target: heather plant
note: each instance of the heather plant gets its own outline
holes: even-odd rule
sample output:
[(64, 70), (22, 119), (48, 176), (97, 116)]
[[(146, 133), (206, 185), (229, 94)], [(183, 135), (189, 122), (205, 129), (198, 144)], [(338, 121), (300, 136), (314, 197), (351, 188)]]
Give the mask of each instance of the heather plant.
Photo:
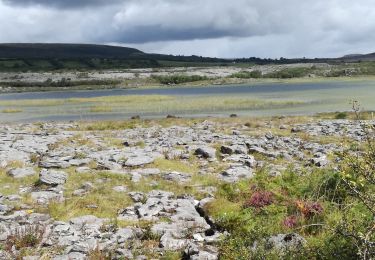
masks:
[(315, 216), (321, 215), (323, 212), (323, 208), (321, 204), (317, 202), (302, 201), (300, 200), (296, 202), (296, 207), (297, 207), (299, 211), (305, 219), (310, 219)]
[(298, 217), (295, 215), (291, 215), (293, 216), (289, 216), (284, 219), (283, 222), (284, 227), (289, 228), (291, 229), (296, 227), (299, 223)]
[(265, 191), (255, 191), (247, 201), (245, 201), (244, 206), (245, 208), (254, 207), (252, 208), (257, 208), (259, 209), (272, 204), (273, 202), (273, 195), (271, 192)]

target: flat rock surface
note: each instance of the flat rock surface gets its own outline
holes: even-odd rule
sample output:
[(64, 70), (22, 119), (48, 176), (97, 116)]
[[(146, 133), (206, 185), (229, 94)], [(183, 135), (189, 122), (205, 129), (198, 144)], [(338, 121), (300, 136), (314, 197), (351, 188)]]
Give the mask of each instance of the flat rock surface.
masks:
[[(277, 126), (265, 121), (261, 132), (246, 124), (222, 123), (201, 120), (201, 122), (184, 126), (139, 126), (129, 129), (98, 131), (90, 131), (75, 123), (0, 125), (0, 171), (4, 174), (6, 183), (0, 183), (0, 259), (7, 259), (9, 253), (2, 249), (1, 244), (9, 237), (11, 230), (43, 226), (43, 242), (26, 260), (48, 251), (50, 259), (85, 259), (98, 248), (105, 252), (112, 252), (114, 259), (159, 259), (167, 252), (180, 252), (187, 259), (218, 259), (220, 242), (225, 241), (226, 232), (218, 227), (206, 207), (218, 197), (221, 186), (229, 187), (240, 182), (247, 185), (249, 180), (257, 176), (258, 172), (266, 169), (270, 178), (280, 176), (289, 168), (298, 173), (309, 174), (309, 169), (330, 167), (334, 161), (334, 155), (342, 150), (342, 146), (334, 139), (344, 137), (364, 141), (364, 135), (359, 123), (342, 120), (330, 120), (287, 125), (282, 121)], [(284, 250), (290, 247), (301, 247), (306, 241), (299, 234), (275, 234), (266, 240), (270, 247)], [(12, 254), (19, 256), (22, 251), (16, 250)]]

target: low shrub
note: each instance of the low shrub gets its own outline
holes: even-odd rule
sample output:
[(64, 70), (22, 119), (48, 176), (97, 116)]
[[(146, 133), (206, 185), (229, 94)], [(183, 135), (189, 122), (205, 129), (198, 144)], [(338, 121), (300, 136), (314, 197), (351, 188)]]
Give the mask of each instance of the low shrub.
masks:
[(38, 225), (26, 225), (28, 226), (24, 226), (14, 229), (8, 237), (6, 243), (6, 247), (8, 251), (11, 251), (13, 246), (18, 250), (23, 249), (21, 248), (35, 247), (40, 244), (43, 238), (43, 236), (45, 232), (45, 227)]
[(304, 77), (308, 75), (312, 72), (310, 68), (287, 68), (274, 72), (269, 73), (263, 76), (266, 78), (278, 78), (282, 79), (295, 78)]

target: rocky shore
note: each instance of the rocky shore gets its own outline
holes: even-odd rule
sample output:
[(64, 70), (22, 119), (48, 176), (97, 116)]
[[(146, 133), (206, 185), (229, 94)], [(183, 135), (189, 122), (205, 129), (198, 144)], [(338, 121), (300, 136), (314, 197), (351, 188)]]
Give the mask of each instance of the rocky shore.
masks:
[[(100, 131), (84, 129), (77, 123), (5, 125), (0, 126), (0, 259), (53, 259), (57, 260), (80, 259), (100, 259), (101, 254), (113, 259), (158, 259), (177, 253), (186, 259), (218, 259), (220, 254), (219, 244), (230, 234), (219, 226), (207, 210), (207, 206), (216, 199), (218, 185), (237, 183), (254, 178), (260, 170), (266, 170), (271, 178), (282, 175), (286, 169), (292, 167), (295, 173), (304, 172), (314, 169), (335, 166), (335, 154), (343, 149), (340, 143), (343, 138), (361, 141), (364, 137), (361, 125), (356, 122), (341, 120), (316, 121), (287, 125), (280, 121), (273, 123), (265, 120), (260, 131), (254, 133), (254, 127), (249, 124), (237, 124), (206, 121), (184, 126), (155, 126), (118, 130), (104, 130)], [(267, 241), (275, 248), (282, 248), (304, 244), (304, 236), (294, 234), (276, 234)], [(29, 241), (23, 241), (29, 235)]]

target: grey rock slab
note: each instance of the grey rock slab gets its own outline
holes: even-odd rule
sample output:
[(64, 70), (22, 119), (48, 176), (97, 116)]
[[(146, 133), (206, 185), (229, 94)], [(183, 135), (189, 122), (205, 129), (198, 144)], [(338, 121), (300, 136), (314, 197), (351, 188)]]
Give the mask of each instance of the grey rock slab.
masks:
[(14, 258), (11, 254), (3, 250), (0, 250), (0, 259), (5, 260), (13, 260)]
[(69, 160), (69, 164), (72, 166), (79, 166), (79, 167), (89, 164), (91, 161), (91, 159), (87, 159), (89, 158), (85, 159), (75, 159)]
[(223, 145), (222, 147), (221, 145), (220, 152), (223, 154), (231, 155), (235, 152), (234, 151), (233, 147), (229, 146), (227, 146)]
[(186, 173), (182, 173), (174, 171), (174, 172), (167, 173), (163, 175), (163, 179), (165, 180), (174, 182), (179, 183), (185, 183), (190, 181), (192, 176)]
[(9, 201), (19, 201), (23, 198), (19, 195), (17, 194), (12, 194), (5, 197), (5, 199)]
[(38, 256), (34, 255), (35, 256), (25, 256), (21, 259), (24, 260), (38, 260), (42, 257)]
[(323, 167), (327, 165), (328, 164), (328, 160), (326, 155), (321, 153), (317, 153), (313, 156), (315, 157), (311, 159), (311, 163), (316, 166), (321, 167)]
[(145, 194), (141, 192), (129, 192), (128, 194), (132, 199), (133, 201), (137, 203), (137, 202), (141, 202), (142, 201), (146, 198), (147, 198)]
[(133, 172), (129, 174), (131, 175), (131, 180), (133, 183), (137, 183), (141, 181), (142, 179), (142, 175), (137, 172)]
[(197, 254), (193, 255), (190, 256), (190, 260), (215, 260), (219, 259), (219, 253), (217, 252), (201, 251)]
[(118, 218), (119, 220), (130, 221), (135, 221), (139, 220), (139, 218), (136, 210), (134, 206), (130, 206), (120, 211)]
[(71, 252), (71, 253), (64, 255), (60, 255), (53, 258), (53, 260), (86, 260), (87, 258), (88, 257), (84, 254), (79, 252)]
[(139, 156), (131, 157), (130, 157), (126, 160), (125, 165), (125, 166), (129, 167), (144, 166), (142, 165), (150, 164), (154, 162), (155, 158), (150, 156), (144, 155), (137, 155)]
[(55, 201), (60, 202), (64, 201), (64, 198), (62, 192), (61, 193), (57, 193), (52, 191), (40, 191), (36, 192), (32, 192), (31, 195), (32, 200), (39, 204), (44, 205), (48, 204), (51, 201)]
[(66, 181), (68, 176), (67, 175), (65, 172), (61, 171), (52, 170), (42, 169), (40, 173), (40, 181), (45, 184), (50, 185), (55, 185), (64, 184)]
[(84, 166), (80, 167), (77, 167), (75, 171), (78, 173), (87, 173), (91, 171), (92, 170), (88, 167)]
[(88, 192), (87, 190), (83, 189), (78, 189), (73, 191), (72, 195), (77, 197), (81, 197), (87, 194)]
[(71, 229), (69, 224), (63, 223), (62, 224), (56, 225), (53, 230), (55, 233), (62, 234), (72, 234), (72, 232), (69, 232), (70, 230)]
[(93, 184), (90, 182), (86, 182), (82, 184), (81, 189), (86, 190), (84, 191), (89, 191), (94, 189), (95, 188)]
[(163, 235), (160, 240), (160, 245), (161, 245), (163, 249), (167, 250), (171, 250), (171, 251), (175, 250), (179, 250), (183, 249), (188, 245), (189, 241), (190, 240), (184, 239), (177, 239), (172, 236), (171, 233), (168, 232)]
[(103, 224), (105, 220), (103, 219), (98, 218), (92, 215), (88, 215), (84, 216), (78, 217), (70, 220), (70, 224), (78, 228), (80, 228), (86, 225), (92, 225), (100, 227)]
[(159, 169), (155, 168), (144, 168), (142, 169), (137, 169), (130, 172), (133, 173), (137, 173), (143, 176), (155, 176), (160, 175), (161, 171)]
[(248, 167), (244, 166), (239, 166), (237, 167), (232, 167), (223, 172), (219, 175), (219, 179), (220, 179), (226, 182), (233, 183), (238, 181), (242, 179), (249, 179), (255, 176), (252, 169)]
[(203, 247), (192, 243), (189, 243), (187, 247), (185, 248), (184, 253), (184, 257), (189, 259), (200, 260), (217, 260), (218, 258), (218, 249), (214, 247), (210, 246)]
[(71, 165), (69, 162), (61, 160), (62, 159), (48, 158), (44, 158), (43, 160), (39, 162), (39, 167), (44, 168), (54, 168), (65, 169), (70, 167)]
[(135, 234), (133, 230), (129, 228), (122, 228), (118, 230), (117, 231), (115, 234), (116, 239), (119, 244), (123, 243), (134, 238), (135, 238)]
[(119, 248), (119, 249), (116, 250), (117, 257), (118, 256), (121, 260), (122, 258), (129, 259), (133, 259), (134, 257), (131, 251), (131, 250)]
[(5, 160), (0, 160), (0, 168), (5, 168), (9, 165), (8, 164)]
[(57, 245), (64, 247), (73, 245), (73, 244), (77, 243), (80, 239), (81, 238), (77, 235), (71, 234), (67, 235), (63, 235), (65, 236), (60, 235), (58, 239)]
[(241, 163), (249, 167), (253, 168), (257, 166), (257, 163), (255, 159), (252, 155), (238, 154), (234, 154), (232, 155), (227, 157), (222, 160), (225, 162), (230, 162)]
[(77, 242), (79, 243), (74, 243), (72, 247), (72, 252), (76, 252), (87, 253), (96, 248), (98, 244), (98, 241), (94, 238), (90, 238), (92, 237), (88, 238), (83, 241)]
[(10, 231), (6, 225), (0, 223), (0, 241), (4, 241), (7, 240), (8, 237), (10, 233)]
[(36, 174), (35, 170), (33, 168), (29, 167), (27, 168), (17, 168), (8, 170), (7, 173), (10, 176), (14, 178), (23, 178), (31, 176)]
[(279, 156), (279, 152), (275, 151), (269, 151), (264, 149), (264, 148), (256, 146), (252, 146), (249, 148), (249, 152), (252, 153), (256, 153), (272, 158), (277, 158)]

